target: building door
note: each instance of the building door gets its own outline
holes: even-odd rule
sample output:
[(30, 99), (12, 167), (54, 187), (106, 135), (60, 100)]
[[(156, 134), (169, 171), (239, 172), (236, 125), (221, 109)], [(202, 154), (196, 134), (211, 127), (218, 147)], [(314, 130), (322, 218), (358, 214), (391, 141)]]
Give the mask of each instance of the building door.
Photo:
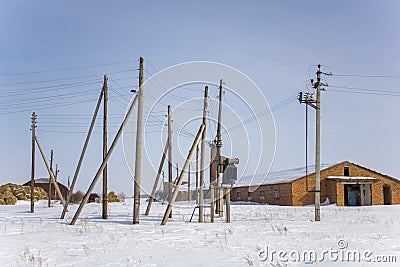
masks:
[(356, 192), (355, 190), (351, 190), (350, 192), (349, 190), (349, 206), (356, 206), (357, 203), (356, 198)]
[(390, 185), (384, 185), (383, 188), (384, 204), (385, 205), (391, 205), (392, 203), (392, 198), (391, 189)]

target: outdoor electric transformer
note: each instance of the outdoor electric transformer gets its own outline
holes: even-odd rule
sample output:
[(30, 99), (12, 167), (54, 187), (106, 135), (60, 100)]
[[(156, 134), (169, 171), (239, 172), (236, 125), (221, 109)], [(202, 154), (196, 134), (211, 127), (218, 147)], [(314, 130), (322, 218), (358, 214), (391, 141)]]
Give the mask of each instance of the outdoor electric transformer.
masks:
[(233, 185), (237, 180), (237, 166), (235, 166), (239, 163), (239, 159), (237, 158), (226, 158), (221, 165), (223, 174), (223, 179), (222, 183), (224, 184), (228, 184)]

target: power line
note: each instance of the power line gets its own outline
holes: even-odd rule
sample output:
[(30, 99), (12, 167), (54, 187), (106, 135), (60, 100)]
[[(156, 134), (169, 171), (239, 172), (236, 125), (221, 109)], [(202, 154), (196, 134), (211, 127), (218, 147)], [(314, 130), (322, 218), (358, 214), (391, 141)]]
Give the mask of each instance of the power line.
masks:
[(50, 72), (55, 72), (62, 71), (79, 69), (96, 67), (101, 66), (106, 66), (120, 64), (132, 63), (136, 61), (121, 61), (119, 62), (103, 63), (91, 65), (78, 66), (65, 68), (54, 69), (35, 71), (30, 72), (10, 73), (6, 73), (0, 74), (0, 75), (9, 76), (16, 76), (23, 75), (34, 74)]
[[(24, 82), (10, 83), (4, 84), (0, 84), (0, 87), (4, 86), (21, 85), (31, 84), (44, 83), (59, 81), (74, 80), (86, 78), (95, 77), (99, 77), (103, 74), (92, 74), (94, 75), (79, 76), (75, 77), (63, 78), (47, 80), (32, 81)], [(131, 72), (135, 71), (137, 70), (124, 70), (122, 71), (110, 72), (107, 74), (115, 74)]]
[(329, 85), (329, 87), (336, 88), (345, 89), (361, 91), (376, 92), (389, 93), (400, 94), (400, 91), (381, 90), (377, 89), (360, 88), (358, 87), (349, 87), (343, 86)]
[(369, 75), (351, 74), (334, 74), (333, 72), (332, 76), (343, 77), (352, 77), (369, 78), (387, 78), (400, 79), (400, 76), (396, 75)]

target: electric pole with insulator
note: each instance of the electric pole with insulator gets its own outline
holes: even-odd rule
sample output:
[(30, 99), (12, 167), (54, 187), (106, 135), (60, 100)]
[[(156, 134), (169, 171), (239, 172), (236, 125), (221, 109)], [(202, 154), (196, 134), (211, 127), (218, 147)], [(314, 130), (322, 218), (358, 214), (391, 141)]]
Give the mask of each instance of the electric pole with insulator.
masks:
[(31, 203), (31, 213), (34, 213), (34, 197), (35, 171), (35, 147), (36, 129), (37, 127), (36, 122), (37, 116), (35, 112), (32, 113), (31, 124), (32, 137), (31, 156), (31, 181), (30, 185)]
[(139, 80), (138, 103), (137, 127), (136, 136), (136, 142), (135, 165), (134, 190), (134, 201), (133, 220), (133, 224), (139, 224), (140, 204), (140, 189), (142, 170), (142, 165), (141, 158), (142, 160), (143, 129), (143, 125), (144, 93), (144, 59), (140, 56)]
[[(48, 207), (52, 206), (51, 205), (51, 193), (52, 189), (51, 184), (51, 177), (49, 176), (48, 193)], [(53, 164), (54, 150), (51, 150), (50, 163), (50, 169), (52, 173), (53, 171)]]
[(307, 175), (307, 141), (308, 133), (307, 129), (308, 121), (308, 111), (307, 107), (309, 106), (313, 107), (316, 111), (316, 134), (315, 157), (315, 186), (314, 190), (308, 190), (308, 181), (306, 178), (306, 186), (307, 192), (315, 192), (315, 221), (320, 221), (321, 218), (320, 213), (320, 160), (321, 156), (320, 149), (320, 143), (321, 131), (320, 122), (321, 100), (321, 90), (325, 90), (320, 86), (329, 86), (321, 82), (321, 74), (328, 75), (332, 75), (331, 73), (327, 73), (321, 72), (321, 67), (320, 63), (317, 67), (317, 71), (316, 73), (317, 79), (315, 83), (313, 79), (311, 79), (311, 83), (313, 87), (316, 91), (316, 100), (313, 99), (311, 94), (307, 93), (304, 94), (300, 91), (298, 98), (300, 103), (306, 103), (306, 177)]

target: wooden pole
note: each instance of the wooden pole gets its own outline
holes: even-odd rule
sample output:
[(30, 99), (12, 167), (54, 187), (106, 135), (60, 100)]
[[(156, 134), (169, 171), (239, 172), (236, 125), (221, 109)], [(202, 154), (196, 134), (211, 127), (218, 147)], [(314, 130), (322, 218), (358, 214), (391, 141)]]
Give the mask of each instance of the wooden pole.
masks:
[(230, 223), (230, 188), (227, 188), (226, 191), (227, 191), (226, 196), (226, 222), (229, 223)]
[(33, 111), (31, 120), (32, 120), (31, 128), (32, 134), (32, 138), (31, 157), (31, 177), (30, 190), (31, 198), (30, 196), (31, 204), (31, 213), (34, 213), (34, 194), (35, 174), (35, 147), (36, 127), (36, 122), (37, 116), (35, 112), (34, 113)]
[(44, 153), (42, 149), (38, 139), (36, 135), (35, 138), (35, 140), (41, 154), (47, 169), (49, 173), (50, 177), (52, 183), (63, 206), (65, 206), (65, 201), (60, 190), (56, 181), (56, 179), (52, 171), (51, 170)]
[(148, 203), (145, 215), (149, 215), (152, 203), (153, 202), (155, 198), (155, 194), (157, 189), (160, 177), (164, 163), (166, 158), (166, 154), (168, 149), (168, 139), (162, 155), (162, 157), (157, 174), (153, 187)]
[(189, 165), (194, 153), (195, 153), (195, 149), (199, 142), (202, 134), (204, 130), (205, 126), (202, 124), (199, 130), (193, 143), (191, 148), (184, 165), (178, 180), (175, 186), (174, 191), (168, 204), (168, 206), (164, 215), (161, 225), (165, 225), (166, 224), (169, 217), (169, 215), (172, 211), (172, 208), (177, 196), (184, 177)]
[(88, 132), (82, 151), (74, 174), (71, 186), (69, 188), (66, 204), (64, 207), (60, 218), (63, 220), (67, 211), (71, 196), (73, 193), (74, 187), (77, 180), (78, 175), (85, 155), (90, 138), (92, 133), (97, 116), (103, 96), (104, 92), (104, 90), (102, 89), (96, 106)]
[[(56, 164), (56, 169), (54, 175), (55, 179), (55, 183), (57, 183), (59, 170), (58, 168), (58, 164)], [(56, 192), (54, 192), (54, 199), (56, 196)]]
[[(191, 189), (190, 184), (191, 182), (190, 177), (191, 167), (190, 169), (190, 165), (189, 163), (188, 172), (188, 201), (190, 204), (191, 200)], [(197, 146), (196, 147), (197, 149)]]
[(199, 192), (199, 213), (198, 222), (203, 222), (204, 220), (204, 183), (205, 177), (204, 178), (205, 171), (204, 173), (205, 167), (205, 161), (206, 139), (206, 126), (207, 128), (206, 122), (208, 107), (208, 86), (205, 86), (204, 102), (203, 111), (203, 120), (204, 130), (202, 134), (201, 147), (200, 171)]
[[(172, 179), (173, 181), (172, 174), (172, 167), (173, 169), (172, 162), (173, 162), (172, 155), (172, 110), (170, 105), (168, 105), (168, 109), (167, 113), (168, 119), (168, 190), (167, 194), (168, 198), (171, 196), (172, 190)], [(172, 211), (170, 214), (170, 218), (172, 218)]]
[[(52, 206), (51, 205), (51, 197), (52, 193), (51, 195), (52, 190), (51, 185), (51, 179), (49, 174), (48, 194), (48, 207)], [(55, 151), (51, 150), (50, 165), (50, 169), (53, 173), (53, 167), (52, 169), (53, 164), (53, 160), (54, 152)]]
[(195, 171), (196, 187), (196, 204), (199, 204), (199, 183), (198, 162), (199, 151), (199, 147), (197, 145), (196, 150), (196, 154)]
[[(107, 145), (108, 117), (108, 83), (107, 85), (108, 79), (108, 75), (106, 74), (104, 75), (103, 90), (103, 97), (104, 95), (103, 104), (104, 111), (103, 118), (103, 160), (105, 159), (107, 152)], [(103, 170), (103, 182), (102, 203), (102, 217), (103, 219), (107, 219), (108, 215), (108, 197), (107, 182), (108, 184), (107, 177), (107, 166), (106, 164)]]
[(215, 188), (213, 184), (210, 184), (210, 189), (211, 205), (210, 215), (211, 217), (211, 223), (214, 223), (215, 209)]
[(138, 98), (138, 95), (136, 95), (134, 100), (131, 104), (127, 113), (111, 145), (106, 156), (98, 170), (88, 190), (83, 199), (70, 224), (73, 225), (75, 224), (84, 206), (87, 202), (91, 193), (93, 190), (101, 174), (115, 147), (126, 125), (136, 103)]

